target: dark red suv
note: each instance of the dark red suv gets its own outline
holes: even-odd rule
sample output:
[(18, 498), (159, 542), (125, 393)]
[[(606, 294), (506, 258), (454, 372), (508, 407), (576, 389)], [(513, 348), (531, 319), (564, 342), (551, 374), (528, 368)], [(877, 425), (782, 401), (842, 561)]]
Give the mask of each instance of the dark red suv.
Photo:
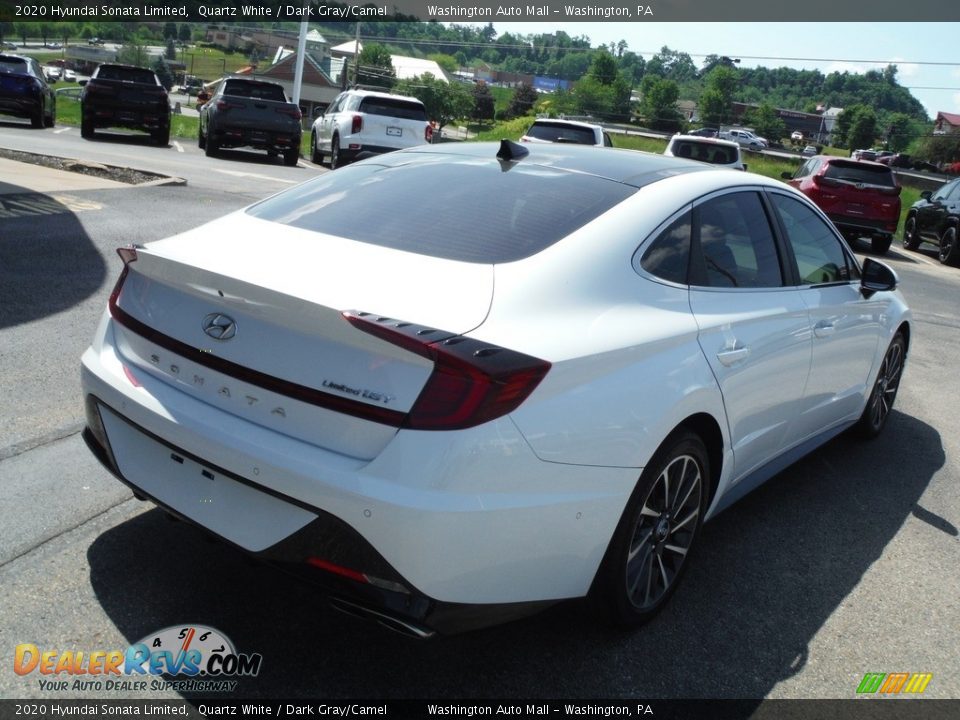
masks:
[(898, 225), (901, 208), (900, 188), (890, 167), (874, 162), (820, 155), (810, 158), (792, 176), (788, 173), (782, 174), (788, 183), (802, 192), (816, 203), (850, 241), (866, 236), (871, 238), (873, 251), (879, 254), (887, 253)]

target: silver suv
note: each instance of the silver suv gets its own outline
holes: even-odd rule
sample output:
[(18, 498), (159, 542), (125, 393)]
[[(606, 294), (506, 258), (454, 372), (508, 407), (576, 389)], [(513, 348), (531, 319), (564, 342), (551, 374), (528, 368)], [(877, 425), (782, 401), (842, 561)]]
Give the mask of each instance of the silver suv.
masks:
[(314, 121), (311, 133), (311, 158), (314, 163), (321, 164), (325, 155), (329, 156), (332, 169), (365, 155), (380, 154), (432, 142), (433, 131), (422, 102), (413, 97), (366, 90), (352, 89), (341, 93), (322, 115)]
[(740, 146), (734, 142), (720, 139), (678, 134), (671, 138), (663, 155), (692, 159), (731, 169), (746, 170), (747, 166), (741, 159)]
[(520, 139), (521, 142), (547, 142), (568, 143), (612, 147), (613, 145), (609, 135), (600, 125), (578, 121), (562, 119), (537, 119)]

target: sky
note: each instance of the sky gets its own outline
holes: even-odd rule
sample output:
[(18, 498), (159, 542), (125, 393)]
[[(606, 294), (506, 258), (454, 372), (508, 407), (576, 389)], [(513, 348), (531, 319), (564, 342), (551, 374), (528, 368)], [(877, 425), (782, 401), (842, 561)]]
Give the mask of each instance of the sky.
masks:
[(960, 114), (960, 23), (799, 23), (725, 23), (567, 22), (561, 23), (493, 22), (496, 31), (532, 34), (562, 30), (572, 37), (584, 35), (590, 38), (592, 46), (625, 40), (629, 49), (648, 59), (665, 45), (674, 50), (688, 53), (699, 68), (704, 56), (710, 54), (740, 58), (742, 67), (791, 67), (799, 69), (818, 69), (825, 74), (836, 71), (863, 72), (873, 69), (882, 70), (889, 62), (899, 66), (898, 79), (924, 106), (932, 119), (941, 111)]

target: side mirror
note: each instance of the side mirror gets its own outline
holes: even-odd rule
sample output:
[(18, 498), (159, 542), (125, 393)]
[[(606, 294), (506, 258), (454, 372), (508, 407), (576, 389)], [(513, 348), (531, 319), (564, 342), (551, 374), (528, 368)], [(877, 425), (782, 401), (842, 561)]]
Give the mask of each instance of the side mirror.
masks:
[(789, 172), (785, 171), (781, 173), (781, 179), (788, 180), (789, 180), (793, 178), (793, 174)]
[(928, 190), (926, 190), (921, 192), (920, 197), (925, 200), (929, 200), (932, 195), (932, 191)]
[(896, 272), (885, 264), (871, 258), (866, 258), (863, 263), (860, 290), (862, 295), (866, 298), (877, 292), (896, 290), (899, 281)]
[(748, 164), (746, 163), (742, 163), (742, 169), (745, 173), (748, 169)]
[(313, 111), (312, 115), (314, 119), (316, 119), (323, 116), (324, 114), (323, 109), (319, 107), (315, 107)]
[(88, 80), (86, 79), (81, 79), (77, 81), (80, 86), (85, 86), (88, 82)]

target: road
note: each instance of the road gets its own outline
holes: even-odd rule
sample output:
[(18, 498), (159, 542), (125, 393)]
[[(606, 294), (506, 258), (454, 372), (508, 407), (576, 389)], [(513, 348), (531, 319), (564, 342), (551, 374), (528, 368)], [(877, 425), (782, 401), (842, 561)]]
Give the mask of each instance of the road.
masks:
[[(316, 174), (309, 166), (290, 168), (242, 152), (212, 161), (192, 147), (159, 149), (126, 140), (83, 142), (75, 131), (31, 131), (14, 123), (0, 123), (0, 147), (43, 151), (108, 163), (123, 163), (187, 178), (186, 187), (108, 188), (48, 193), (63, 209), (0, 218), (0, 561), (0, 652), (0, 698), (91, 697), (85, 690), (43, 691), (36, 676), (19, 676), (12, 670), (13, 647), (26, 641), (50, 650), (119, 650), (167, 626), (199, 622), (222, 630), (240, 650), (264, 655), (262, 673), (242, 681), (237, 693), (246, 697), (463, 698), (675, 698), (850, 698), (866, 672), (931, 672), (926, 697), (960, 698), (960, 507), (956, 405), (960, 382), (952, 367), (960, 353), (957, 310), (960, 270), (940, 266), (929, 254), (893, 250), (886, 260), (898, 271), (917, 320), (910, 360), (895, 411), (881, 440), (868, 444), (841, 437), (783, 473), (705, 527), (698, 556), (677, 596), (656, 620), (636, 634), (617, 633), (598, 624), (585, 603), (567, 603), (526, 621), (460, 636), (419, 643), (329, 610), (312, 589), (244, 558), (149, 505), (137, 502), (92, 459), (78, 435), (82, 414), (77, 367), (121, 265), (113, 249), (129, 242), (142, 243), (195, 226)], [(180, 697), (170, 690), (116, 692), (115, 697)], [(0, 192), (37, 199), (7, 177), (0, 179)]]

